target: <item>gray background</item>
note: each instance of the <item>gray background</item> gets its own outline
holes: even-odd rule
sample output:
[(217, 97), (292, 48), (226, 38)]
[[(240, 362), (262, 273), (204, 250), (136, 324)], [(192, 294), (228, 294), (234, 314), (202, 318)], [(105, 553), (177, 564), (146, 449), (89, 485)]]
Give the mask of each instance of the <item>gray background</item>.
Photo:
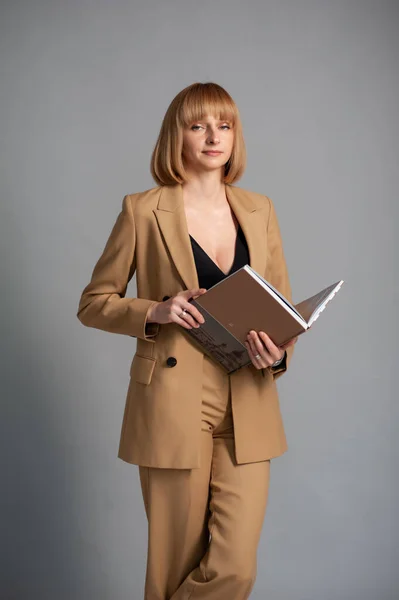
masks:
[[(342, 277), (347, 283), (311, 332), (299, 340), (290, 371), (278, 383), (290, 451), (273, 462), (270, 498), (259, 551), (259, 572), (252, 598), (274, 600), (385, 600), (399, 598), (398, 507), (397, 369), (398, 299), (395, 237), (398, 215), (399, 4), (387, 1), (207, 1), (11, 1), (1, 3), (0, 49), (1, 63), (1, 314), (2, 426), (2, 519), (1, 598), (9, 600), (139, 600), (142, 596), (146, 547), (146, 524), (136, 468), (116, 458), (130, 362), (135, 350), (135, 339), (85, 328), (76, 319), (77, 302), (120, 209), (123, 195), (154, 187), (148, 164), (164, 112), (176, 93), (194, 81), (216, 81), (228, 89), (240, 108), (249, 155), (247, 173), (237, 185), (272, 197), (280, 220), (295, 302)], [(127, 295), (136, 295), (133, 283)]]

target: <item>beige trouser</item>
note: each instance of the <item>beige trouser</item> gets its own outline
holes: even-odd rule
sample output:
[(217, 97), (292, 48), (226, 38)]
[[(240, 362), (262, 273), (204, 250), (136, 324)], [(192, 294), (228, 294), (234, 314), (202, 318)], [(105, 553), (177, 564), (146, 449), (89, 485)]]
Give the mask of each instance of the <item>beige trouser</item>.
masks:
[(267, 502), (270, 467), (270, 461), (237, 465), (234, 456), (234, 434), (231, 407), (230, 377), (216, 364), (205, 356), (202, 404), (201, 466), (197, 469), (167, 469), (139, 467), (141, 485), (148, 522), (148, 551), (145, 590), (145, 600), (243, 600), (248, 598), (255, 580), (257, 565), (256, 554)]

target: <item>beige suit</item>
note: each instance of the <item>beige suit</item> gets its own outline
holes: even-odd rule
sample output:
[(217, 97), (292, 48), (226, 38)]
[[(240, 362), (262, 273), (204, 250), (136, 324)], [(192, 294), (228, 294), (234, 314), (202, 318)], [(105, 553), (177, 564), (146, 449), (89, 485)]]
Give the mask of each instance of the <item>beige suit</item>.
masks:
[[(77, 316), (84, 325), (137, 338), (137, 349), (132, 361), (118, 456), (125, 461), (144, 466), (170, 468), (194, 468), (200, 465), (201, 393), (203, 354), (185, 334), (181, 326), (173, 323), (160, 325), (146, 323), (147, 310), (155, 302), (186, 289), (198, 288), (199, 284), (186, 222), (181, 185), (156, 187), (146, 191), (125, 196), (121, 210), (100, 258), (94, 268), (91, 281), (82, 292)], [(238, 464), (265, 460), (281, 455), (287, 448), (275, 380), (287, 369), (293, 350), (291, 346), (287, 351), (286, 365), (274, 372), (270, 369), (258, 370), (252, 365), (242, 368), (231, 376), (232, 407), (235, 433), (235, 456)], [(275, 210), (269, 197), (226, 184), (227, 199), (245, 235), (249, 249), (250, 265), (291, 300), (291, 292)], [(137, 278), (137, 298), (125, 298), (126, 288), (135, 271)]]
[[(124, 197), (122, 209), (102, 254), (94, 269), (91, 281), (81, 295), (78, 316), (84, 325), (137, 337), (137, 351), (132, 361), (119, 450), (119, 458), (139, 465), (140, 478), (149, 527), (145, 600), (244, 600), (248, 598), (256, 577), (256, 554), (268, 496), (270, 459), (286, 451), (286, 445), (275, 380), (285, 371), (292, 355), (289, 347), (284, 366), (260, 371), (250, 364), (230, 376), (196, 347), (179, 325), (145, 323), (148, 310), (152, 303), (199, 285), (186, 222), (181, 185), (157, 188)], [(291, 294), (276, 216), (270, 198), (226, 185), (227, 199), (247, 239), (251, 266), (290, 299)], [(137, 276), (137, 298), (125, 298), (126, 287), (136, 270)]]

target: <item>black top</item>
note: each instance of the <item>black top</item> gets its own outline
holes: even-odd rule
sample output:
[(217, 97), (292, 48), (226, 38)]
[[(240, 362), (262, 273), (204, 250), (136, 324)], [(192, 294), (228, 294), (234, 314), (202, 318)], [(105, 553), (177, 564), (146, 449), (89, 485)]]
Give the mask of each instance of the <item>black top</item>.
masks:
[(222, 271), (203, 249), (194, 238), (190, 235), (190, 239), (199, 281), (199, 287), (208, 289), (226, 277), (239, 269), (249, 263), (249, 253), (244, 233), (239, 225), (236, 239), (234, 260), (230, 271), (226, 274)]

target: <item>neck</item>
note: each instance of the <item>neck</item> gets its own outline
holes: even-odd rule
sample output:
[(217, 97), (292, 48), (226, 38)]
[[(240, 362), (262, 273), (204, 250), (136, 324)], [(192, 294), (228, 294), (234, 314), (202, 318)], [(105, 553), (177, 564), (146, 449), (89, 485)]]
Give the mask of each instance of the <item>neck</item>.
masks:
[(200, 203), (204, 206), (209, 205), (215, 206), (218, 202), (222, 203), (225, 199), (225, 185), (221, 178), (221, 171), (212, 171), (199, 174), (190, 174), (190, 179), (186, 182), (182, 184), (183, 192), (183, 197), (186, 204), (189, 204), (192, 199), (196, 204)]

